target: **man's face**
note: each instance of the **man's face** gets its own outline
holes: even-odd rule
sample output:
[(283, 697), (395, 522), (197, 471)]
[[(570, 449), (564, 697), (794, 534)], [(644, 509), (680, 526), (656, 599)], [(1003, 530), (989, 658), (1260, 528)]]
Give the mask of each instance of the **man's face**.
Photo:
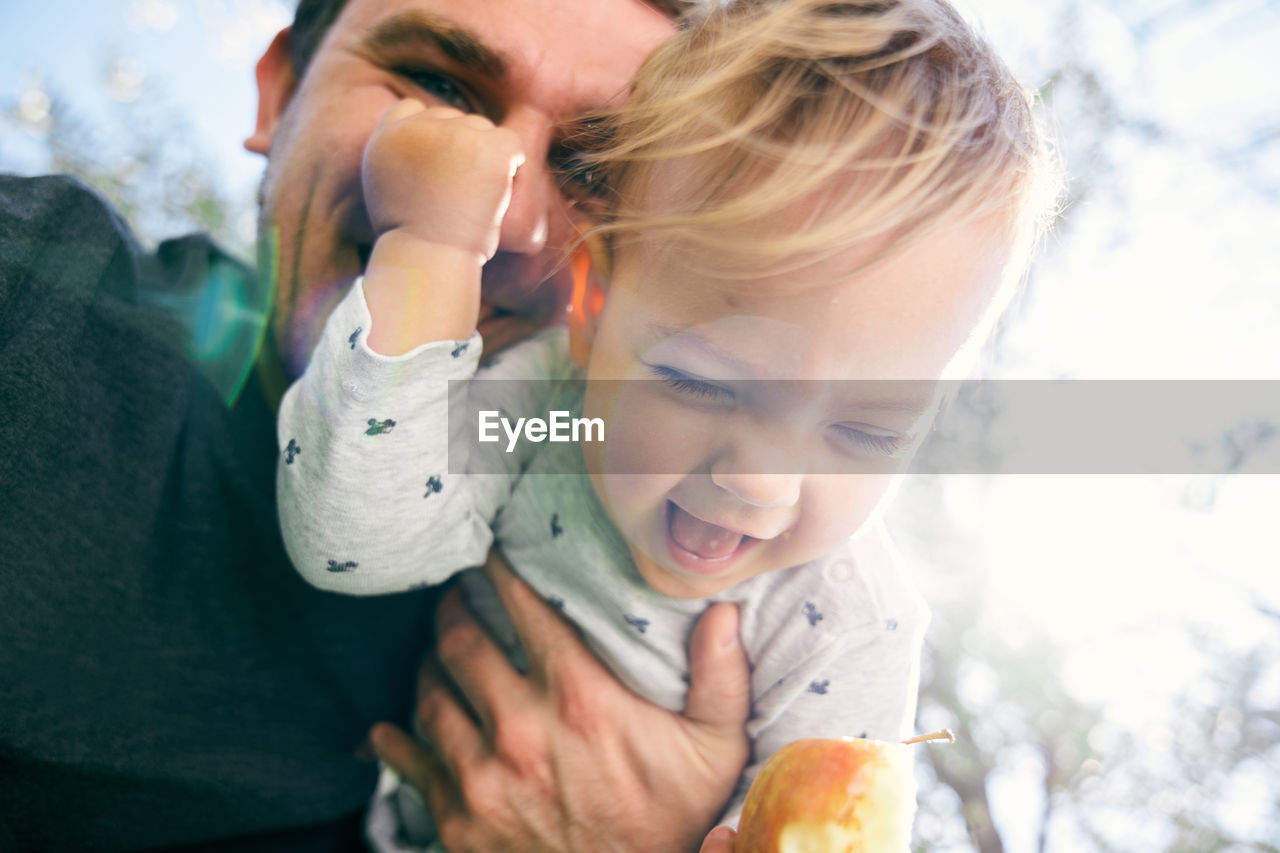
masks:
[(496, 256), (484, 267), (483, 288), (488, 308), (549, 322), (563, 305), (568, 286), (563, 254), (574, 233), (572, 170), (575, 155), (562, 144), (575, 118), (622, 95), (633, 73), (651, 50), (675, 31), (670, 19), (639, 0), (466, 0), (350, 0), (323, 40), (295, 90), (282, 82), (259, 66), (260, 95), (268, 102), (263, 86), (283, 86), (282, 112), (268, 108), (249, 147), (270, 152), (263, 194), (261, 233), (278, 245), (277, 287), (273, 328), (287, 375), (299, 375), (332, 307), (363, 269), (375, 237), (366, 211), (360, 175), (363, 149), (384, 111), (404, 97), (480, 113), (521, 136), (526, 160), (516, 177)]

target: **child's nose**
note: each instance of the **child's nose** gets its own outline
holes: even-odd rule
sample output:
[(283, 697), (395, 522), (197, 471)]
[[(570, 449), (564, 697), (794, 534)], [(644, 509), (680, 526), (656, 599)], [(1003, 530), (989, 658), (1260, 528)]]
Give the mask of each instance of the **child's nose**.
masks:
[(795, 432), (783, 425), (753, 422), (738, 429), (726, 430), (722, 443), (710, 465), (711, 480), (715, 485), (749, 505), (762, 508), (794, 506), (799, 502), (805, 462), (801, 448), (797, 447)]
[(762, 508), (787, 507), (795, 505), (800, 498), (801, 475), (788, 473), (759, 473), (734, 471), (731, 463), (727, 460), (712, 467), (711, 479), (720, 488), (747, 504)]

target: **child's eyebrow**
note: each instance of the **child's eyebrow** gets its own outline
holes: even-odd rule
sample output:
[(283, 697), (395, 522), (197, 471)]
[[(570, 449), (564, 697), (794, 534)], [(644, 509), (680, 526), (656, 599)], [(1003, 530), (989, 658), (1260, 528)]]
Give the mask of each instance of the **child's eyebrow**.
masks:
[[(901, 413), (919, 417), (929, 410), (931, 403), (931, 395), (916, 395), (900, 397), (868, 397), (858, 396), (849, 402), (850, 408), (867, 412)], [(894, 388), (905, 383), (925, 385), (933, 385), (924, 381), (904, 380), (845, 380), (844, 383), (860, 387), (874, 388), (879, 385), (887, 384)]]
[(670, 343), (677, 346), (690, 348), (737, 373), (747, 373), (757, 377), (767, 376), (767, 372), (758, 365), (726, 350), (702, 334), (692, 329), (679, 329), (654, 321), (646, 324), (645, 330), (650, 339), (660, 343)]
[(822, 383), (828, 385), (827, 390), (841, 407), (851, 412), (901, 414), (916, 418), (923, 416), (932, 408), (937, 383), (929, 380), (825, 379), (769, 379), (769, 372), (759, 365), (728, 351), (696, 330), (675, 328), (656, 321), (649, 321), (644, 328), (649, 339), (662, 343), (670, 342), (678, 347), (687, 347), (737, 373), (765, 382), (779, 382)]
[(386, 56), (407, 48), (433, 48), (459, 64), (495, 78), (506, 76), (507, 64), (499, 53), (486, 45), (480, 36), (441, 17), (418, 10), (412, 10), (399, 13), (377, 23), (365, 36), (362, 42), (362, 49), (376, 57)]

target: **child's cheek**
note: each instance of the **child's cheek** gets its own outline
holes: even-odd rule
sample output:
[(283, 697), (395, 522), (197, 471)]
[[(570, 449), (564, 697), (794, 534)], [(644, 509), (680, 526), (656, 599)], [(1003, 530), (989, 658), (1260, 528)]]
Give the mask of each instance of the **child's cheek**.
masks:
[(793, 531), (794, 544), (805, 561), (817, 558), (840, 546), (862, 529), (892, 488), (897, 477), (889, 474), (861, 475), (848, 474), (844, 475), (813, 475), (806, 477), (803, 493), (803, 509), (799, 520)]
[(609, 382), (618, 389), (607, 398), (609, 403), (593, 414), (603, 418), (606, 424), (606, 439), (603, 448), (596, 448), (598, 464), (605, 474), (623, 474), (682, 475), (704, 469), (723, 432), (722, 415), (684, 405), (663, 391), (661, 383), (653, 381)]
[(662, 392), (660, 383), (651, 381), (601, 381), (589, 383), (589, 403), (584, 414), (605, 420), (605, 442), (583, 445), (584, 457), (596, 491), (619, 529), (641, 548), (657, 548), (655, 526), (664, 517), (668, 494), (687, 474), (705, 469), (708, 449), (713, 443), (718, 428), (713, 418), (700, 418)]

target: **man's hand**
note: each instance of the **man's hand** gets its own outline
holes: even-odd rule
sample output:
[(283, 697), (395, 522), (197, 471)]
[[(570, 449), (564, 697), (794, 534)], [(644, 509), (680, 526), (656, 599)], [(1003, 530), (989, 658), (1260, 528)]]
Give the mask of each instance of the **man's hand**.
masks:
[(462, 604), (458, 591), (446, 596), (437, 613), (438, 658), (425, 664), (419, 690), (418, 721), (433, 747), (427, 749), (393, 726), (379, 723), (370, 734), (379, 755), (425, 793), (444, 845), (451, 851), (695, 851), (728, 798), (749, 754), (743, 727), (749, 711), (749, 672), (738, 638), (737, 608), (717, 603), (704, 613), (692, 635), (690, 653), (691, 681), (684, 716), (671, 713), (630, 693), (599, 663), (568, 624), (492, 555), (484, 570), (502, 598), (531, 663), (528, 676), (520, 676)]
[(699, 853), (734, 853), (734, 848), (736, 833), (728, 827), (717, 827), (708, 834), (701, 847)]

